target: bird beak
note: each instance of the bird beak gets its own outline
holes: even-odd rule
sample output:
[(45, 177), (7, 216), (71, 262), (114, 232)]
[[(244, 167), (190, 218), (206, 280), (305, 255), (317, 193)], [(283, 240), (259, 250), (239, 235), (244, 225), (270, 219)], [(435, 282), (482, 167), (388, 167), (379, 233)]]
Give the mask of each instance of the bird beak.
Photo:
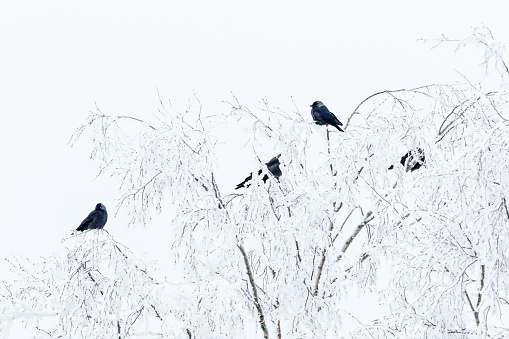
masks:
[(313, 105), (308, 106), (311, 107), (313, 107)]

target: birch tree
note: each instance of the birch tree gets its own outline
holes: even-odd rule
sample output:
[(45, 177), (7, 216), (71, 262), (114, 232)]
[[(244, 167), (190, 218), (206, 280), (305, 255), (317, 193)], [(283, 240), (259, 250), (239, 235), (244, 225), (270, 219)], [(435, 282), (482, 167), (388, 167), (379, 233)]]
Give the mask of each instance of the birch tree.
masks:
[[(160, 108), (147, 122), (135, 117), (107, 115), (96, 109), (73, 136), (72, 142), (89, 135), (95, 144), (91, 156), (98, 161), (101, 174), (119, 178), (119, 213), (130, 214), (132, 226), (150, 226), (153, 214), (169, 210), (167, 224), (174, 234), (168, 243), (171, 253), (167, 259), (179, 275), (158, 282), (108, 235), (96, 232), (84, 235), (87, 251), (71, 246), (65, 266), (60, 257), (48, 260), (67, 286), (49, 284), (57, 273), (41, 273), (45, 280), (38, 281), (31, 266), (12, 263), (22, 276), (32, 274), (25, 285), (19, 280), (4, 285), (2, 317), (12, 322), (19, 317), (30, 323), (46, 316), (59, 320), (43, 327), (49, 336), (96, 335), (102, 329), (117, 337), (276, 338), (314, 338), (505, 337), (508, 333), (508, 212), (507, 202), (508, 136), (507, 87), (509, 73), (500, 47), (486, 28), (477, 28), (471, 36), (464, 40), (440, 39), (434, 45), (452, 44), (456, 47), (475, 44), (483, 52), (485, 77), (476, 83), (463, 78), (459, 82), (381, 91), (367, 96), (350, 112), (343, 134), (311, 123), (310, 113), (299, 108), (281, 109), (264, 100), (254, 107), (245, 106), (234, 96), (225, 101), (222, 115), (208, 114), (195, 96), (183, 113), (161, 99)], [(243, 129), (246, 144), (261, 159), (261, 149), (269, 145), (282, 155), (283, 176), (277, 180), (270, 175), (266, 183), (254, 174), (250, 188), (235, 192), (217, 185), (216, 144), (221, 141), (217, 129), (220, 124)], [(366, 310), (370, 319), (361, 321), (354, 311), (355, 296), (368, 298), (380, 307)], [(406, 153), (420, 150), (425, 158), (420, 169), (413, 171), (399, 163)], [(46, 284), (59, 292), (48, 295)], [(118, 269), (130, 272), (124, 277)]]

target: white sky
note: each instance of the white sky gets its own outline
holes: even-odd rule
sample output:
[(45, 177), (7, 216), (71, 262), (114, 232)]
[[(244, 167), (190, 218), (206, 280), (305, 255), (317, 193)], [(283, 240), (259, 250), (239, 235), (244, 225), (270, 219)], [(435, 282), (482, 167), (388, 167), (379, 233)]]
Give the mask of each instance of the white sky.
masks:
[[(428, 45), (416, 41), (420, 38), (436, 38), (443, 34), (455, 39), (469, 35), (472, 27), (484, 24), (491, 29), (496, 40), (508, 47), (509, 40), (506, 5), (503, 1), (472, 2), (468, 1), (319, 1), (258, 1), (249, 3), (238, 1), (153, 1), (135, 2), (5, 1), (0, 4), (0, 147), (1, 154), (0, 233), (0, 258), (16, 253), (29, 256), (49, 253), (93, 208), (97, 202), (103, 202), (110, 210), (110, 219), (106, 227), (115, 237), (121, 233), (139, 234), (141, 230), (128, 229), (113, 217), (117, 192), (103, 180), (94, 180), (98, 168), (90, 161), (86, 144), (71, 150), (67, 144), (71, 134), (97, 104), (104, 114), (146, 116), (155, 111), (158, 104), (156, 87), (164, 99), (171, 99), (175, 106), (184, 108), (195, 90), (206, 111), (222, 109), (220, 102), (229, 98), (230, 90), (245, 104), (252, 105), (265, 96), (274, 106), (289, 107), (292, 95), (302, 114), (311, 121), (309, 106), (314, 100), (322, 100), (343, 122), (361, 100), (376, 91), (401, 88), (455, 80), (455, 66), (463, 62), (462, 56), (430, 49)], [(246, 165), (239, 164), (237, 178), (221, 179), (227, 183), (242, 180), (246, 174)], [(473, 55), (474, 65), (481, 61)], [(128, 246), (130, 237), (123, 235)]]

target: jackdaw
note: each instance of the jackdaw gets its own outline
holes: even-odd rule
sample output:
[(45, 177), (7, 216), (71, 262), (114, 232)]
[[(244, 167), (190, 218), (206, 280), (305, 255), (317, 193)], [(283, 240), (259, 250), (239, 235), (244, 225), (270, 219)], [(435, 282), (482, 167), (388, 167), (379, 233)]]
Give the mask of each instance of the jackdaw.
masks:
[(425, 164), (425, 156), (424, 151), (420, 148), (418, 148), (414, 150), (409, 150), (401, 159), (400, 161), (401, 165), (405, 167), (407, 173), (410, 169), (411, 172), (418, 169)]
[(321, 125), (331, 125), (337, 128), (341, 132), (345, 132), (339, 126), (343, 125), (335, 116), (332, 112), (330, 112), (326, 106), (320, 101), (316, 101), (309, 107), (312, 107), (311, 114), (316, 124)]
[[(278, 181), (280, 176), (281, 178), (282, 172), (279, 166), (280, 165), (279, 158), (282, 155), (280, 154), (275, 157), (273, 157), (270, 161), (265, 164), (270, 172)], [(244, 187), (248, 187), (252, 184), (248, 182), (252, 179), (253, 173), (249, 173), (251, 174), (247, 177), (245, 179), (242, 183), (238, 184), (235, 189), (238, 189)], [(269, 175), (265, 174), (262, 179), (265, 184), (268, 179), (269, 179)], [(258, 175), (261, 175), (263, 171), (261, 168), (258, 172)]]
[(279, 158), (282, 155), (280, 154), (275, 157), (274, 157), (268, 162), (266, 164), (267, 167), (273, 176), (277, 178), (281, 177), (282, 173), (282, 172), (279, 166), (280, 165)]
[(105, 226), (108, 217), (107, 212), (105, 207), (102, 203), (98, 203), (93, 211), (82, 221), (80, 225), (75, 231), (83, 231), (89, 229), (101, 229)]
[[(245, 187), (249, 187), (250, 185), (249, 181), (252, 180), (253, 175), (252, 171), (249, 176), (244, 179), (244, 181), (237, 185), (235, 189), (239, 189)], [(259, 173), (260, 174), (262, 170), (260, 170)]]

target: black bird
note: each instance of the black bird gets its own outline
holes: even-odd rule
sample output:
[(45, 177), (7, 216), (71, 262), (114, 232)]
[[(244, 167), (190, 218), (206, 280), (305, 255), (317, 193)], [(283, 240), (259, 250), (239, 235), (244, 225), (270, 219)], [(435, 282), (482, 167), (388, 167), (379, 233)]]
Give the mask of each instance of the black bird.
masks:
[[(250, 185), (249, 181), (252, 180), (253, 175), (252, 171), (249, 176), (244, 179), (244, 181), (237, 185), (235, 189), (239, 189), (245, 187), (249, 187)], [(260, 174), (262, 170), (260, 170), (259, 173)]]
[(311, 114), (316, 124), (321, 125), (331, 125), (337, 128), (341, 133), (345, 131), (338, 127), (343, 125), (336, 117), (333, 113), (329, 111), (327, 107), (320, 101), (316, 101), (309, 107), (312, 107)]
[(424, 151), (420, 148), (418, 148), (414, 150), (409, 150), (401, 159), (400, 161), (401, 165), (405, 167), (407, 173), (410, 169), (411, 172), (418, 169), (425, 164), (425, 156)]
[[(277, 179), (282, 176), (282, 172), (279, 166), (280, 165), (279, 158), (282, 155), (280, 154), (275, 157), (273, 157), (270, 161), (265, 164), (272, 175)], [(251, 185), (248, 181), (252, 180), (253, 173), (249, 173), (251, 174), (247, 177), (245, 179), (242, 183), (238, 184), (235, 189), (238, 189), (244, 187), (248, 187)], [(268, 179), (269, 179), (269, 175), (265, 174), (262, 179), (265, 184)], [(261, 168), (258, 172), (258, 175), (261, 175), (263, 171)]]
[[(282, 172), (279, 166), (280, 165), (279, 158), (282, 155), (280, 154), (275, 157), (273, 157), (270, 161), (266, 163), (266, 165), (268, 169), (274, 177), (278, 178), (277, 179), (282, 176)], [(263, 179), (265, 184), (265, 182), (268, 178), (268, 176), (266, 174)], [(267, 179), (264, 178), (267, 177)]]
[(105, 207), (102, 203), (98, 203), (93, 211), (82, 221), (80, 225), (75, 231), (83, 231), (89, 229), (101, 229), (105, 226), (108, 217), (107, 212)]

